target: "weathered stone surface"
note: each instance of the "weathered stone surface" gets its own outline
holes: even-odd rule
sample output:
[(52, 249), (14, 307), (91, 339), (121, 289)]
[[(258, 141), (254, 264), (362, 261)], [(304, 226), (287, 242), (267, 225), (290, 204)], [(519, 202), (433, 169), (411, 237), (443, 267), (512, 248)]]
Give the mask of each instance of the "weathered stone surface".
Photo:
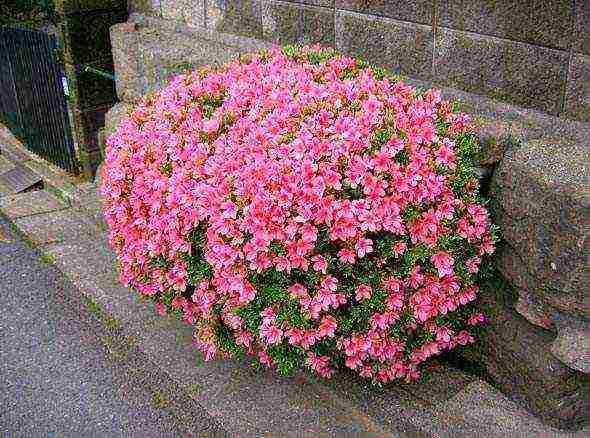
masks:
[[(590, 55), (576, 54), (572, 57), (570, 64), (569, 73), (566, 91), (565, 113), (566, 117), (590, 122)], [(589, 28), (588, 32), (590, 32), (590, 23)]]
[(262, 38), (262, 27), (263, 3), (256, 0), (226, 0), (221, 2), (210, 0), (206, 0), (206, 27), (222, 32), (258, 38)]
[(105, 116), (105, 140), (114, 133), (122, 119), (129, 115), (133, 109), (133, 105), (129, 103), (119, 102), (110, 109)]
[(139, 84), (140, 71), (139, 70), (139, 51), (138, 34), (135, 24), (130, 22), (125, 22), (111, 27), (111, 34), (112, 52), (116, 75), (116, 87), (117, 95), (120, 100), (131, 102), (138, 98), (143, 94)]
[(483, 1), (479, 0), (440, 0), (439, 5), (439, 24), (443, 26), (461, 30), (496, 36), (503, 38), (562, 49), (569, 49), (573, 28), (574, 0), (530, 0), (517, 2), (510, 0)]
[(551, 318), (550, 309), (537, 301), (535, 297), (526, 289), (521, 289), (517, 292), (519, 293), (518, 300), (514, 307), (515, 311), (522, 315), (531, 323), (540, 327), (550, 330), (555, 328)]
[(557, 328), (558, 334), (551, 346), (551, 352), (560, 360), (571, 368), (587, 374), (590, 373), (590, 319), (563, 313), (555, 310), (552, 316)]
[(554, 50), (517, 42), (448, 29), (441, 28), (437, 31), (434, 58), (434, 78), (437, 84), (461, 88), (467, 91), (484, 94), (497, 99), (513, 102), (554, 114), (558, 113), (561, 107), (567, 72), (568, 53), (564, 51)]
[(574, 50), (580, 52), (590, 55), (590, 2), (582, 0), (576, 2), (575, 21), (576, 19), (573, 47)]
[(166, 19), (175, 20), (182, 22), (192, 27), (205, 27), (205, 4), (204, 0), (160, 0), (162, 17)]
[(11, 219), (15, 219), (27, 216), (65, 209), (67, 205), (42, 189), (38, 191), (28, 192), (10, 196), (0, 197), (0, 210)]
[[(510, 150), (495, 173), (492, 194), (499, 205), (493, 207), (493, 220), (500, 228), (503, 237), (509, 246), (500, 249), (497, 255), (498, 266), (502, 272), (515, 286), (529, 293), (541, 304), (584, 315), (590, 315), (590, 296), (587, 291), (590, 280), (589, 258), (590, 250), (590, 211), (588, 207), (588, 181), (584, 182), (584, 176), (589, 174), (584, 168), (584, 150), (577, 158), (572, 149), (563, 148), (558, 151), (548, 145), (546, 153), (555, 158), (561, 153), (577, 162), (581, 168), (562, 162), (545, 163), (546, 167), (545, 176), (537, 175), (532, 168), (527, 169), (523, 149), (532, 146), (530, 142), (520, 149)], [(529, 156), (528, 160), (536, 165), (544, 162), (537, 155)], [(550, 172), (561, 173), (561, 182), (551, 178)], [(574, 173), (573, 179), (566, 176), (569, 170)]]
[(62, 243), (67, 242), (75, 242), (80, 239), (89, 238), (98, 233), (97, 227), (83, 215), (75, 213), (68, 209), (25, 217), (19, 218), (15, 222), (21, 231), (31, 236), (34, 242), (38, 245), (42, 246)]
[(229, 45), (222, 44), (202, 38), (198, 39), (193, 35), (156, 28), (148, 28), (139, 31), (140, 35), (142, 57), (143, 61), (142, 67), (145, 80), (143, 87), (145, 93), (164, 87), (172, 75), (197, 68), (206, 65), (219, 65), (229, 61), (241, 53), (244, 49)]
[(484, 296), (483, 298), (492, 308), (488, 334), (483, 341), (481, 359), (487, 367), (487, 371), (495, 383), (506, 395), (525, 406), (547, 423), (560, 428), (580, 428), (590, 417), (590, 376), (571, 369), (554, 357), (550, 350), (554, 337), (553, 333), (532, 325), (514, 311), (499, 304), (494, 297)]
[(333, 11), (329, 9), (295, 5), (283, 2), (275, 2), (269, 2), (263, 13), (263, 35), (265, 39), (280, 44), (287, 44), (291, 43), (308, 44), (319, 43), (332, 46), (335, 44), (334, 21), (334, 15)]
[(405, 21), (431, 25), (433, 22), (434, 4), (434, 0), (395, 1), (385, 0), (375, 0), (371, 1), (363, 0), (336, 0), (335, 5), (338, 9), (348, 10), (367, 14), (383, 16)]
[(349, 12), (336, 11), (336, 46), (339, 51), (361, 57), (368, 62), (394, 70), (399, 70), (403, 74), (409, 75), (417, 78), (427, 79), (431, 77), (433, 35), (432, 27), (393, 20), (377, 18)]

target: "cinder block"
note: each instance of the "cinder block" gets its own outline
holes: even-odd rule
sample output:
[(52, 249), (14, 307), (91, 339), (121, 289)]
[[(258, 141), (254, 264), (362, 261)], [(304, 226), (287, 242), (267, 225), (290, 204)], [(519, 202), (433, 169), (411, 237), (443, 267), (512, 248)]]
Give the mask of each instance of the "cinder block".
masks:
[(332, 10), (328, 9), (309, 6), (301, 6), (277, 1), (268, 4), (263, 13), (263, 34), (265, 39), (280, 44), (296, 43), (307, 44), (320, 43), (326, 45), (334, 46), (335, 42), (334, 23), (334, 14)]
[(493, 98), (556, 114), (560, 111), (567, 72), (568, 52), (544, 48), (527, 44), (472, 33), (440, 28), (437, 32), (434, 59), (434, 79), (438, 84), (462, 89), (480, 94), (485, 94)]
[(430, 79), (432, 67), (433, 37), (432, 27), (389, 19), (374, 17), (350, 12), (336, 11), (336, 48), (345, 53), (360, 57), (371, 63), (394, 70), (399, 70), (402, 74), (421, 79)]
[(139, 50), (138, 35), (135, 23), (127, 22), (110, 27), (113, 59), (115, 68), (116, 78), (116, 89), (118, 98), (122, 101), (127, 101), (131, 102), (140, 97), (142, 93), (139, 83)]
[(432, 25), (433, 21), (434, 5), (434, 0), (414, 0), (410, 1), (398, 0), (374, 0), (370, 1), (364, 0), (336, 0), (335, 5), (337, 9), (347, 10), (367, 14), (375, 15), (392, 18), (405, 21), (409, 21), (417, 23)]
[(565, 116), (569, 118), (590, 122), (590, 55), (576, 54), (572, 57), (570, 65), (566, 92), (565, 105)]
[(571, 41), (573, 28), (574, 0), (528, 0), (524, 1), (504, 0), (485, 1), (481, 0), (439, 0), (439, 25), (459, 30), (468, 31), (519, 41), (563, 49), (569, 49)]

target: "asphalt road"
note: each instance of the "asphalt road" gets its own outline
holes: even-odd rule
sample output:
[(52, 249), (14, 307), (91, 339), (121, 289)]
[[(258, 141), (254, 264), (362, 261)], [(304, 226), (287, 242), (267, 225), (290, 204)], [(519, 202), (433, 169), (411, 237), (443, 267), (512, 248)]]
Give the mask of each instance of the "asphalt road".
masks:
[(71, 291), (72, 286), (52, 267), (40, 261), (38, 255), (11, 231), (6, 220), (0, 217), (0, 437), (168, 437), (184, 435), (177, 429), (173, 416), (158, 407), (147, 389), (130, 385), (123, 369), (109, 359), (99, 334), (60, 298)]

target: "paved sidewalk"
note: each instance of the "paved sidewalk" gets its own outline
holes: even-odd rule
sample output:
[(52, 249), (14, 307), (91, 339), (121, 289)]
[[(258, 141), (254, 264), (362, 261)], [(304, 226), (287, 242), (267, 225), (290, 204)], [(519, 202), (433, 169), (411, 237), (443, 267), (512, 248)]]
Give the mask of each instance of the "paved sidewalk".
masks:
[[(160, 376), (149, 386), (152, 394), (166, 393), (155, 398), (169, 400), (174, 418), (194, 419), (191, 431), (203, 424), (213, 425), (206, 432), (242, 437), (273, 436), (355, 436), (398, 437), (527, 437), (534, 436), (561, 437), (588, 437), (588, 430), (570, 433), (550, 428), (485, 382), (457, 370), (442, 365), (435, 369), (429, 384), (398, 387), (392, 386), (383, 391), (378, 391), (342, 372), (327, 385), (303, 373), (292, 379), (281, 378), (272, 372), (258, 373), (235, 361), (203, 362), (191, 341), (192, 329), (178, 320), (160, 317), (152, 307), (118, 282), (115, 266), (115, 256), (106, 243), (106, 230), (100, 219), (96, 189), (88, 185), (79, 188), (78, 199), (74, 207), (48, 191), (25, 193), (0, 199), (0, 208), (42, 254), (45, 261), (52, 264), (72, 281), (82, 299), (91, 300), (100, 311), (103, 325), (118, 327), (117, 337), (127, 339), (124, 345), (113, 349), (126, 356), (129, 349), (136, 351), (138, 367), (149, 368), (149, 374)], [(129, 371), (136, 366), (126, 365)]]
[(73, 436), (172, 437), (185, 435), (170, 414), (158, 406), (151, 393), (142, 386), (130, 386), (125, 370), (109, 359), (109, 352), (104, 342), (108, 332), (95, 324), (86, 323), (89, 315), (82, 315), (69, 305), (67, 295), (74, 293), (72, 285), (54, 268), (40, 261), (37, 253), (12, 232), (6, 220), (0, 216), (0, 305), (2, 312), (0, 319), (0, 374), (2, 378), (0, 382), (0, 435), (8, 437)]

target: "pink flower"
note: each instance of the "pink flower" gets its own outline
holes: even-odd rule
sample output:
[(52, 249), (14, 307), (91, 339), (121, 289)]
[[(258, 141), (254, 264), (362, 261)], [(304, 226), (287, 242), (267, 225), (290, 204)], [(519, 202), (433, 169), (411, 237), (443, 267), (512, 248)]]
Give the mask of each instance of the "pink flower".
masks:
[(341, 262), (344, 263), (354, 264), (356, 257), (356, 253), (348, 249), (341, 249), (338, 253)]
[(477, 325), (486, 321), (485, 315), (484, 314), (480, 312), (481, 313), (475, 313), (470, 316), (468, 320), (468, 325), (472, 326)]
[[(274, 365), (266, 349), (279, 343), (291, 353), (296, 347), (306, 354), (310, 368), (326, 378), (333, 374), (331, 359), (340, 352), (312, 353), (314, 345), (330, 337), (345, 357), (345, 365), (378, 382), (418, 378), (423, 360), (472, 340), (467, 328), (483, 321), (478, 313), (464, 319), (453, 313), (476, 299), (477, 289), (454, 271), (455, 260), (466, 260), (465, 269), (476, 275), (485, 256), (494, 252), (494, 239), (487, 210), (468, 193), (457, 193), (453, 183), (466, 161), (455, 143), (457, 134), (471, 132), (468, 116), (454, 112), (435, 89), (418, 96), (415, 88), (401, 82), (378, 80), (373, 72), (349, 56), (336, 56), (319, 65), (308, 62), (310, 54), (330, 54), (329, 49), (308, 45), (293, 60), (276, 47), (209, 72), (191, 72), (173, 77), (167, 86), (142, 100), (107, 141), (101, 191), (110, 241), (120, 265), (120, 281), (153, 300), (160, 315), (168, 310), (166, 297), (173, 293), (171, 308), (181, 312), (183, 320), (195, 328), (195, 344), (209, 361), (218, 353), (218, 324), (224, 324), (233, 340), (267, 366)], [(342, 323), (380, 291), (383, 306), (366, 315), (367, 331), (341, 334)], [(406, 346), (398, 340), (425, 330), (437, 337), (405, 355)], [(408, 271), (397, 269), (401, 258), (420, 246), (431, 260), (417, 259)], [(369, 286), (363, 269), (374, 266), (382, 284), (375, 291)], [(261, 300), (268, 303), (259, 314), (243, 311)], [(184, 293), (194, 277), (202, 277), (188, 300)], [(452, 253), (439, 250), (447, 238), (456, 240)], [(296, 324), (291, 309), (305, 318), (305, 329)], [(446, 134), (436, 132), (440, 121), (451, 127)], [(438, 325), (443, 314), (455, 331)], [(409, 311), (411, 320), (395, 324)], [(355, 77), (344, 78), (348, 71), (357, 71)], [(382, 253), (393, 242), (391, 254)]]
[(324, 316), (321, 321), (320, 326), (318, 330), (318, 337), (333, 337), (337, 327), (337, 323), (336, 319), (331, 316)]
[(157, 311), (161, 316), (165, 316), (167, 314), (167, 310), (165, 305), (162, 303), (156, 303), (155, 307)]
[(392, 249), (395, 255), (398, 256), (402, 255), (405, 252), (406, 248), (407, 247), (405, 242), (400, 241), (395, 243)]
[(469, 272), (473, 273), (477, 273), (481, 262), (481, 258), (477, 257), (472, 257), (466, 261), (466, 265)]
[(312, 256), (313, 269), (316, 271), (321, 272), (325, 274), (327, 270), (328, 264), (324, 257), (320, 256), (314, 256), (313, 258)]
[(373, 247), (372, 245), (373, 243), (371, 239), (363, 238), (361, 238), (357, 240), (355, 247), (357, 251), (359, 258), (363, 257), (367, 254), (372, 252), (373, 251)]
[(356, 287), (355, 294), (357, 300), (360, 301), (364, 299), (370, 299), (372, 294), (372, 289), (371, 287), (367, 285), (362, 284)]
[(453, 274), (453, 267), (454, 261), (453, 257), (443, 251), (441, 251), (430, 257), (438, 271), (440, 278)]

